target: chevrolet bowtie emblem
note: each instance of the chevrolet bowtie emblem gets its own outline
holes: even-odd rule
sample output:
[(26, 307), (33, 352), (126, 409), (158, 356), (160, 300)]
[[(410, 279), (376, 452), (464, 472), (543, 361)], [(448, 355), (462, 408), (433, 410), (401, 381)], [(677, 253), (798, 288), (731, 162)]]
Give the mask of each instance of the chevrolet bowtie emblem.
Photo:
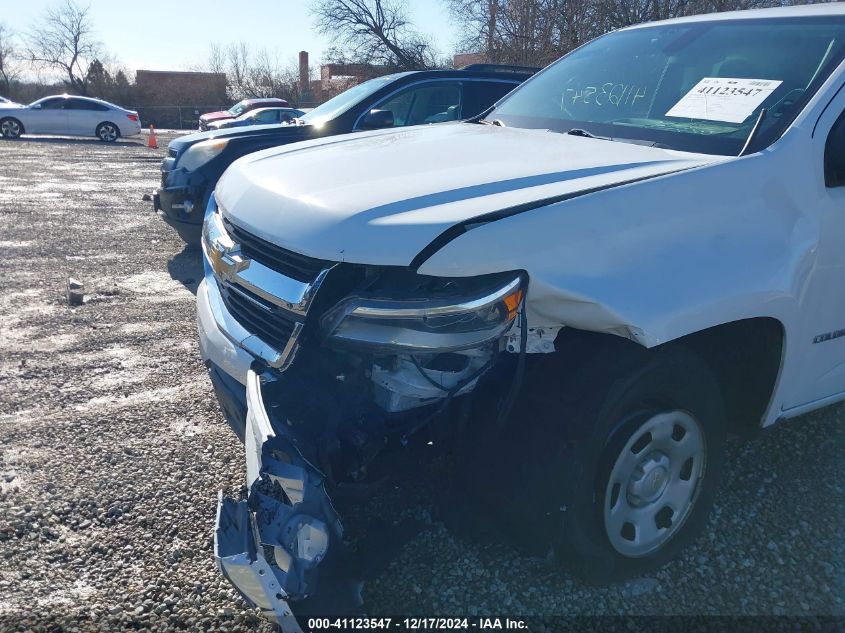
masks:
[(226, 281), (231, 281), (237, 273), (249, 268), (250, 260), (242, 257), (238, 244), (231, 248), (222, 247), (219, 243), (215, 243), (209, 250), (210, 260), (211, 265), (215, 273), (221, 278)]

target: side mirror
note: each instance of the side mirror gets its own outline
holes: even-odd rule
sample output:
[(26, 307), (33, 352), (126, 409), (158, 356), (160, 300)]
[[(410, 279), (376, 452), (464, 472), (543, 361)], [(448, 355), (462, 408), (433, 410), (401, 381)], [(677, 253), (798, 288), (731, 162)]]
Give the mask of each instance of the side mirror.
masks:
[(43, 106), (39, 103), (40, 104), (35, 104), (31, 107), (34, 109), (41, 109), (42, 107)]
[(373, 109), (364, 117), (361, 123), (361, 129), (366, 130), (372, 130), (394, 127), (394, 117), (392, 111), (386, 110)]

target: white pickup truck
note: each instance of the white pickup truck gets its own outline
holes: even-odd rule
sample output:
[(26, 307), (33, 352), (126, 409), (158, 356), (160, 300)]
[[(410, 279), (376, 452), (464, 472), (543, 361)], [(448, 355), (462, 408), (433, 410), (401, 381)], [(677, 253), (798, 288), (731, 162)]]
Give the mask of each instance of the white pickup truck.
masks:
[(704, 528), (719, 480), (727, 432), (747, 433), (845, 398), (845, 7), (815, 6), (709, 15), (631, 27), (597, 38), (551, 65), (472, 121), (316, 140), (259, 152), (236, 161), (221, 179), (207, 213), (203, 240), (207, 273), (197, 295), (201, 346), (226, 415), (246, 440), (248, 496), (220, 499), (216, 537), (216, 560), (227, 578), (285, 630), (298, 630), (296, 615), (354, 607), (357, 595), (343, 544), (341, 517), (331, 499), (346, 483), (365, 484), (387, 454), (430, 443), (458, 453), (460, 478), (477, 508), (547, 552), (550, 546), (570, 569), (595, 582), (613, 581), (667, 562)]

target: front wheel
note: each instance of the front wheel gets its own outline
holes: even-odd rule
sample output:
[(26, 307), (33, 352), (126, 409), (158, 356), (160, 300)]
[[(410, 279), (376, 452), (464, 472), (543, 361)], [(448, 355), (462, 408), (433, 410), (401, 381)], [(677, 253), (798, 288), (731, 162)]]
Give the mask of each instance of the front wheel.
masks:
[(120, 135), (119, 130), (116, 125), (106, 122), (108, 123), (102, 123), (97, 127), (96, 135), (102, 142), (115, 142)]
[(707, 365), (697, 355), (678, 347), (654, 355), (647, 362), (632, 369), (598, 395), (594, 410), (598, 412), (591, 440), (578, 453), (578, 481), (568, 489), (567, 509), (557, 537), (557, 554), (587, 581), (606, 583), (637, 575), (668, 562), (696, 537), (705, 524), (715, 496), (724, 457), (726, 426), (719, 386)]
[(18, 139), (23, 132), (23, 126), (19, 120), (10, 117), (0, 120), (0, 132), (4, 138), (11, 139)]
[(637, 424), (621, 450), (615, 449), (616, 456), (604, 490), (603, 519), (605, 533), (611, 545), (618, 554), (628, 558), (648, 557), (669, 543), (682, 528), (694, 508), (706, 474), (707, 449), (704, 431), (700, 421), (685, 410), (656, 412)]

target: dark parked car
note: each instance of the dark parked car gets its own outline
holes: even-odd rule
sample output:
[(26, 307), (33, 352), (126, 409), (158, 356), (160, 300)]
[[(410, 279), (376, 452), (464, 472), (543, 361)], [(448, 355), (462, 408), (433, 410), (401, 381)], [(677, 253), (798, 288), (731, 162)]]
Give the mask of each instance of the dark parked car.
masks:
[(198, 244), (205, 210), (210, 194), (225, 169), (238, 158), (256, 151), (303, 140), (358, 131), (461, 120), (479, 115), (533, 74), (537, 69), (517, 67), (482, 65), (461, 70), (404, 72), (372, 79), (347, 90), (287, 125), (250, 126), (197, 133), (175, 139), (169, 144), (168, 155), (162, 163), (161, 187), (154, 195), (154, 209), (189, 243)]
[(257, 98), (255, 99), (245, 99), (240, 101), (227, 110), (208, 113), (201, 115), (199, 119), (199, 131), (208, 131), (210, 122), (217, 122), (229, 119), (234, 119), (254, 109), (266, 107), (289, 107), (288, 101), (278, 98)]

